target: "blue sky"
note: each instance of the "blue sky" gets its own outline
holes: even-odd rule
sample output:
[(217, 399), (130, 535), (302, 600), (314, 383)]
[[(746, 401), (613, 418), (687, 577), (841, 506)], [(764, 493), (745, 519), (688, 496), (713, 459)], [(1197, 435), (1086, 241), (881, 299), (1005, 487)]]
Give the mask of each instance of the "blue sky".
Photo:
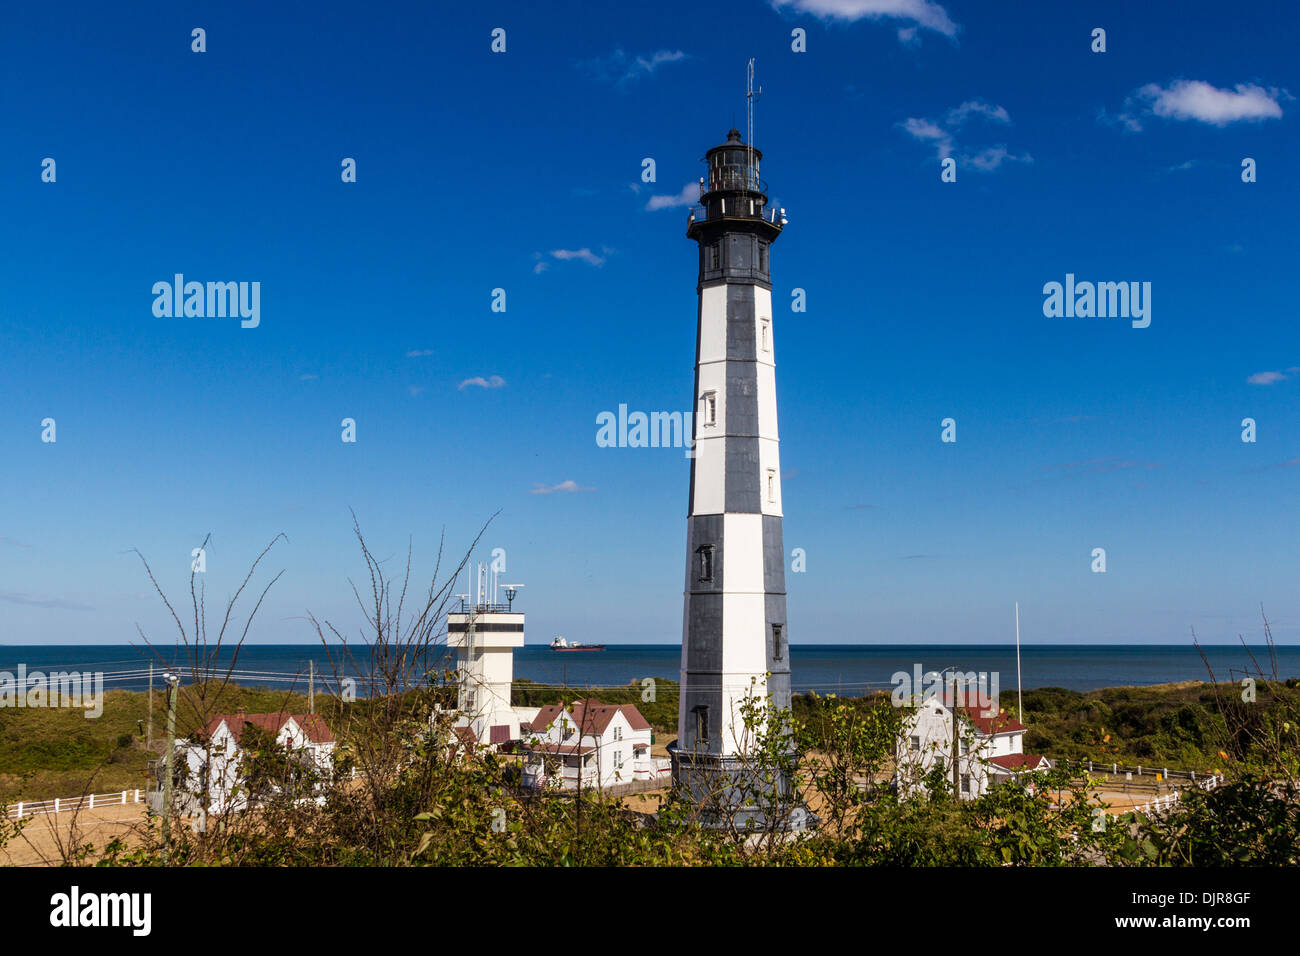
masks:
[[(696, 257), (677, 198), (701, 173), (700, 156), (744, 120), (745, 61), (755, 56), (763, 91), (754, 128), (773, 196), (791, 220), (772, 256), (787, 551), (805, 549), (807, 572), (787, 574), (793, 642), (1005, 643), (1019, 599), (1026, 641), (1164, 644), (1258, 636), (1261, 602), (1280, 641), (1300, 642), (1296, 523), (1300, 474), (1300, 345), (1296, 334), (1298, 12), (1287, 3), (1073, 4), (834, 0), (657, 3), (334, 6), (248, 3), (14, 8), (0, 43), (4, 147), (0, 154), (0, 643), (111, 643), (172, 636), (132, 547), (144, 553), (173, 597), (188, 587), (190, 552), (209, 532), (208, 603), (224, 602), (264, 544), (284, 531), (266, 567), (285, 570), (251, 632), (258, 643), (308, 641), (307, 609), (354, 634), (360, 621), (345, 584), (364, 570), (349, 528), (354, 508), (377, 554), (400, 561), (410, 536), (425, 576), (442, 528), (457, 555), (496, 511), (482, 548), (504, 547), (533, 641), (679, 642), (688, 463), (679, 449), (597, 447), (600, 411), (691, 409)], [(156, 318), (151, 287), (178, 272), (195, 281), (260, 281), (261, 325), (243, 330), (237, 318)], [(1044, 317), (1042, 287), (1066, 277), (1152, 283), (1152, 322)], [(957, 183), (939, 181), (944, 156), (957, 160)], [(939, 441), (943, 418), (957, 420), (957, 443)], [(341, 182), (342, 158), (357, 160), (357, 182)], [(793, 288), (806, 290), (807, 312), (788, 310)], [(191, 52), (192, 28), (206, 29), (207, 52)], [(1242, 418), (1257, 420), (1258, 441), (1242, 442)], [(1257, 183), (1241, 182), (1244, 157), (1257, 161)], [(357, 420), (357, 443), (339, 440), (346, 417)], [(1091, 52), (1093, 28), (1106, 29), (1106, 53)], [(56, 419), (57, 442), (40, 441), (44, 418)], [(656, 183), (640, 182), (645, 157), (656, 159)], [(1096, 547), (1106, 548), (1107, 573), (1090, 571)], [(40, 181), (43, 158), (57, 161), (55, 183)], [(506, 53), (489, 50), (496, 27), (506, 30)], [(506, 289), (506, 312), (491, 311), (494, 288)], [(806, 53), (791, 50), (794, 29), (806, 30)]]

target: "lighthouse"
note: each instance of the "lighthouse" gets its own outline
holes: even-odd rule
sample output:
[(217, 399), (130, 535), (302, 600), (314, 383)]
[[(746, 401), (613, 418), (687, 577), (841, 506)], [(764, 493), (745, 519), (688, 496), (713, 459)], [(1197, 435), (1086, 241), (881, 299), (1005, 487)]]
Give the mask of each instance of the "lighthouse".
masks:
[(674, 784), (680, 794), (736, 818), (750, 816), (759, 826), (789, 826), (770, 817), (789, 795), (789, 780), (777, 778), (762, 811), (740, 806), (753, 803), (750, 748), (758, 728), (745, 726), (746, 699), (761, 706), (790, 707), (790, 678), (782, 531), (782, 496), (778, 434), (770, 250), (785, 225), (783, 211), (768, 207), (768, 191), (760, 175), (761, 153), (733, 127), (724, 142), (707, 151), (699, 205), (691, 212), (686, 235), (698, 244), (698, 314), (694, 387), (694, 448), (690, 476), (678, 737), (672, 755)]

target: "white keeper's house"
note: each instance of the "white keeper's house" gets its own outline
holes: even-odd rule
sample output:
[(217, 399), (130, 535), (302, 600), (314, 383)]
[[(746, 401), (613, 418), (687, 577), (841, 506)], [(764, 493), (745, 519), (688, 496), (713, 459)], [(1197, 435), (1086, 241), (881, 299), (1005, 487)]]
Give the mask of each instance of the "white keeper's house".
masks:
[(176, 754), (183, 775), (178, 796), (179, 803), (188, 813), (201, 811), (204, 776), (208, 779), (209, 814), (247, 807), (247, 795), (240, 785), (243, 779), (241, 763), (245, 755), (241, 742), (247, 727), (254, 726), (272, 736), (278, 745), (297, 757), (306, 772), (326, 777), (332, 772), (336, 739), (321, 715), (314, 714), (258, 713), (250, 714), (241, 711), (234, 714), (213, 716), (207, 724), (197, 743), (181, 739), (175, 740)]
[(607, 705), (591, 698), (566, 705), (552, 705), (541, 708), (533, 719), (521, 727), (522, 738), (517, 749), (523, 756), (523, 784), (539, 788), (552, 785), (571, 790), (578, 786), (605, 787), (640, 781), (663, 780), (666, 784), (670, 778), (671, 764), (668, 758), (651, 758), (652, 728), (634, 705)]
[(1025, 773), (1050, 769), (1050, 763), (1044, 756), (1024, 753), (1023, 740), (1026, 728), (1008, 712), (966, 707), (956, 707), (956, 731), (949, 696), (943, 699), (927, 700), (903, 721), (896, 753), (896, 781), (902, 794), (912, 794), (923, 787), (922, 778), (937, 766), (944, 768), (945, 781), (952, 782), (952, 759), (954, 734), (957, 740), (959, 789), (962, 799), (973, 799), (987, 792), (989, 788)]

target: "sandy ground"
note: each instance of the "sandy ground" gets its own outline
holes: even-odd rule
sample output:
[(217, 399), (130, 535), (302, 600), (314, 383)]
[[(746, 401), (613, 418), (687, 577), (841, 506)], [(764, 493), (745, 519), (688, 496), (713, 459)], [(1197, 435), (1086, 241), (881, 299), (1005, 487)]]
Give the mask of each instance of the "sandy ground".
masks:
[(73, 830), (75, 815), (76, 841), (81, 844), (92, 843), (100, 849), (115, 837), (130, 837), (131, 828), (145, 822), (145, 804), (127, 803), (81, 810), (76, 813), (43, 814), (25, 819), (22, 832), (6, 846), (0, 849), (0, 865), (58, 865), (62, 860), (59, 844), (68, 842)]

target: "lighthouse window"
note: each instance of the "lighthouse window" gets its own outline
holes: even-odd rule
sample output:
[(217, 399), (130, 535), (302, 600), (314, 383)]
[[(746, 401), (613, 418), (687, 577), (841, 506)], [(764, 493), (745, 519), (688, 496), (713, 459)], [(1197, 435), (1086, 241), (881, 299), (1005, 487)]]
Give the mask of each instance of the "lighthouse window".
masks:
[(761, 335), (761, 349), (766, 352), (771, 350), (770, 339), (771, 320), (768, 318), (763, 318), (760, 323)]
[(716, 391), (709, 391), (702, 394), (702, 414), (703, 424), (709, 426), (716, 425), (717, 418), (716, 415), (717, 410)]
[(779, 624), (773, 624), (773, 658), (780, 661), (783, 657), (783, 625)]
[(709, 738), (708, 717), (708, 707), (705, 705), (699, 705), (692, 709), (696, 720), (695, 735), (697, 743), (707, 744)]
[(719, 268), (720, 242), (714, 242), (707, 247), (707, 270), (715, 270)]
[(768, 246), (764, 243), (759, 243), (759, 270), (762, 272), (768, 272)]
[(696, 550), (699, 557), (699, 580), (702, 582), (713, 582), (713, 569), (714, 547), (711, 545), (705, 545)]
[(767, 474), (767, 500), (770, 502), (776, 502), (776, 473), (774, 469), (768, 469)]

